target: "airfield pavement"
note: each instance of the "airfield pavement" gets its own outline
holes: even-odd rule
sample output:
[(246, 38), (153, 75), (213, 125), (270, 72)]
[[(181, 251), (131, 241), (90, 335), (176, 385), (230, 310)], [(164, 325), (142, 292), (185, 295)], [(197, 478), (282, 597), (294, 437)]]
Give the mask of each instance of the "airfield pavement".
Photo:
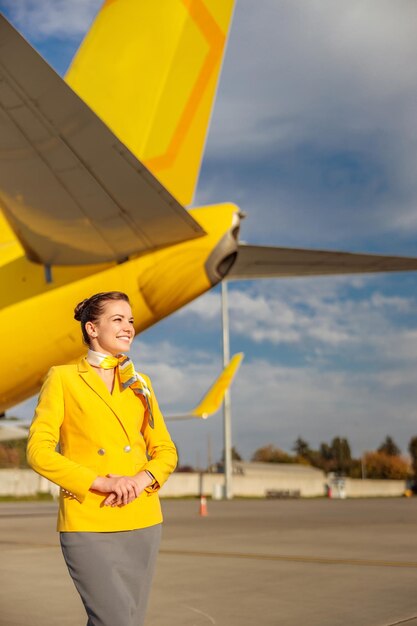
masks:
[[(336, 500), (237, 500), (230, 502), (208, 502), (209, 517), (199, 517), (197, 500), (163, 500), (165, 519), (163, 538), (146, 624), (152, 626), (368, 626), (417, 625), (417, 498), (410, 499)], [(0, 503), (0, 626), (86, 626), (84, 612), (62, 558), (55, 529), (56, 504), (38, 503)]]

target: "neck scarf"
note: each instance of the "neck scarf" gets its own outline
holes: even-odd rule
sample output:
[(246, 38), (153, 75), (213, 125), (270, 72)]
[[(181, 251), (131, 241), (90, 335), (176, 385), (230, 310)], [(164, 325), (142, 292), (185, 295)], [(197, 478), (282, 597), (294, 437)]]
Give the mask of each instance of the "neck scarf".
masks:
[(120, 354), (116, 356), (106, 355), (89, 349), (87, 355), (87, 360), (91, 365), (105, 369), (113, 369), (117, 367), (121, 384), (123, 389), (130, 387), (136, 396), (141, 400), (144, 405), (145, 409), (148, 413), (148, 422), (151, 428), (154, 428), (154, 420), (149, 400), (151, 393), (144, 378), (135, 371), (134, 365), (130, 358), (124, 354)]

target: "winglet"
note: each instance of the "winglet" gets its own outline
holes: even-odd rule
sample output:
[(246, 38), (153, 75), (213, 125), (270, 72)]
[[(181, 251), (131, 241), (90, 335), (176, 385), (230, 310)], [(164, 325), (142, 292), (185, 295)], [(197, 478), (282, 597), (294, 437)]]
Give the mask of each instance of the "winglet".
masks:
[(188, 413), (181, 415), (166, 416), (166, 420), (175, 420), (196, 418), (205, 419), (217, 411), (220, 407), (226, 391), (230, 386), (239, 367), (244, 356), (244, 353), (236, 353), (232, 358), (197, 406)]

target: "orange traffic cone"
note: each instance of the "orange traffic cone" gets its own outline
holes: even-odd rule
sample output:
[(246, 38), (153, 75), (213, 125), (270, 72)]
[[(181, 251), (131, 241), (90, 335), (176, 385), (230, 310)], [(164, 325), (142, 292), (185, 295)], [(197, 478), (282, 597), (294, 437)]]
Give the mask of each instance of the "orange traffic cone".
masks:
[(201, 494), (200, 499), (200, 505), (199, 512), (200, 516), (206, 516), (208, 515), (207, 504), (207, 500), (205, 496)]

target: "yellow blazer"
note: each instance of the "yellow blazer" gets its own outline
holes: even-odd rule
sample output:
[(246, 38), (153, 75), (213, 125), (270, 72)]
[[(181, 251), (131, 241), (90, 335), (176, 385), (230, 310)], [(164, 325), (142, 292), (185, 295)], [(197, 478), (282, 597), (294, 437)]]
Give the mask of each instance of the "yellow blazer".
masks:
[[(143, 403), (130, 388), (122, 390), (117, 374), (112, 394), (109, 392), (104, 382), (84, 358), (77, 364), (58, 366), (51, 368), (41, 390), (34, 418), (30, 429), (27, 452), (28, 461), (34, 470), (60, 486), (61, 490), (57, 529), (61, 531), (91, 531), (96, 532), (119, 531), (142, 528), (162, 522), (162, 515), (157, 491), (175, 468), (177, 461), (177, 452), (166, 427), (148, 377), (142, 374), (151, 392), (150, 402), (154, 419), (154, 429), (149, 426)], [(133, 475), (144, 469), (149, 470), (157, 481), (130, 504), (120, 507), (103, 506), (105, 495), (88, 490), (96, 477), (110, 474)]]

